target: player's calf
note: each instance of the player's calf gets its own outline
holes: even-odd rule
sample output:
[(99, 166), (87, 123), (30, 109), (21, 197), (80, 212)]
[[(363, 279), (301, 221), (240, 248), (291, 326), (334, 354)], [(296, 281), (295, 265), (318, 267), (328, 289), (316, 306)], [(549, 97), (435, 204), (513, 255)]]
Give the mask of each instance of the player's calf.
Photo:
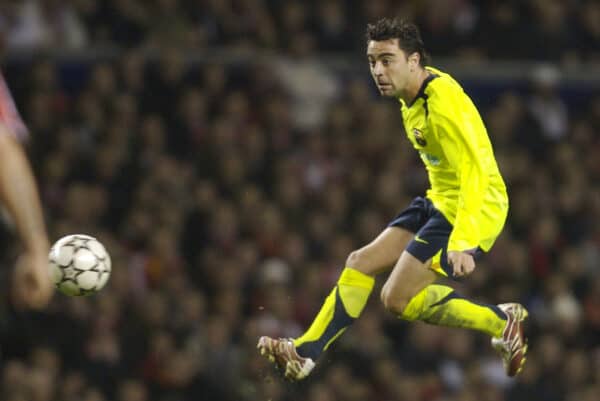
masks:
[(401, 296), (391, 291), (388, 285), (384, 285), (381, 291), (380, 296), (381, 301), (386, 310), (398, 316), (402, 316), (402, 314), (408, 304), (409, 299)]

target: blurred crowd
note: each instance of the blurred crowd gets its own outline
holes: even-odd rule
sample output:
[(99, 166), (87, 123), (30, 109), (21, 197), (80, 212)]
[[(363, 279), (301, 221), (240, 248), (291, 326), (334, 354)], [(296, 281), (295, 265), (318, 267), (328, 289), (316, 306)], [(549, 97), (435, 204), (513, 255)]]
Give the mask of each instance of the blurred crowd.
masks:
[[(6, 47), (25, 38), (32, 45), (85, 47), (115, 41), (128, 48), (120, 58), (83, 63), (60, 63), (48, 56), (5, 65), (6, 77), (31, 132), (29, 148), (53, 240), (70, 233), (94, 234), (105, 244), (113, 259), (113, 272), (108, 287), (89, 298), (70, 298), (57, 294), (47, 312), (27, 313), (13, 309), (6, 288), (15, 245), (8, 231), (1, 232), (0, 401), (165, 401), (192, 400), (255, 401), (503, 401), (594, 401), (600, 393), (600, 193), (600, 92), (574, 106), (562, 95), (557, 71), (547, 66), (536, 71), (528, 89), (504, 88), (482, 110), (512, 200), (506, 230), (470, 278), (451, 285), (483, 302), (519, 301), (530, 309), (530, 357), (520, 378), (508, 380), (485, 335), (401, 321), (384, 311), (376, 295), (356, 324), (325, 355), (314, 375), (301, 384), (289, 384), (254, 349), (259, 335), (296, 336), (307, 326), (336, 280), (348, 253), (371, 240), (397, 212), (428, 187), (422, 164), (404, 136), (397, 104), (376, 97), (367, 75), (342, 76), (318, 63), (305, 63), (300, 59), (258, 59), (251, 63), (189, 62), (178, 49), (163, 50), (156, 59), (147, 59), (138, 47), (155, 38), (190, 40), (190, 45), (247, 45), (283, 50), (302, 37), (299, 49), (338, 50), (362, 46), (362, 26), (348, 23), (396, 9), (398, 1), (350, 1), (288, 2), (264, 1), (44, 1), (2, 2), (0, 25)], [(492, 58), (513, 55), (512, 48), (472, 42), (476, 31), (507, 40), (511, 22), (524, 29), (565, 29), (577, 39), (576, 47), (561, 41), (548, 41), (555, 49), (525, 44), (539, 36), (529, 35), (521, 42), (524, 57), (597, 60), (598, 24), (584, 23), (599, 13), (598, 3), (589, 1), (531, 1), (491, 2), (482, 8), (469, 1), (432, 2), (427, 10), (417, 2), (404, 2), (401, 8), (421, 21), (434, 57), (470, 48)], [(74, 41), (40, 42), (19, 23), (35, 15), (34, 27), (65, 33)], [(538, 24), (520, 24), (534, 15)], [(452, 2), (452, 13), (441, 13)]]
[(0, 3), (0, 45), (13, 51), (59, 47), (67, 51), (99, 46), (138, 47), (164, 46), (191, 49), (200, 49), (226, 46), (240, 50), (253, 51), (260, 49), (294, 53), (299, 48), (308, 48), (312, 51), (363, 52), (364, 25), (382, 16), (403, 15), (419, 23), (426, 43), (435, 56), (458, 56), (470, 59), (524, 59), (560, 61), (568, 65), (600, 61), (600, 4), (594, 0), (491, 0), (485, 1), (463, 0), (292, 0), (288, 1), (266, 0), (7, 0)]

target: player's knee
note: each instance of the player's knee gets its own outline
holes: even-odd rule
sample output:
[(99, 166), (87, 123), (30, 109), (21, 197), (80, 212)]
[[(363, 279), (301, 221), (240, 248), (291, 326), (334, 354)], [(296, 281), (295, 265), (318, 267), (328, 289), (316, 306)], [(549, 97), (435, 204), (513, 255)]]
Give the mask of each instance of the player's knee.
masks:
[(381, 301), (385, 308), (385, 309), (394, 314), (400, 316), (403, 312), (407, 305), (409, 300), (397, 294), (394, 294), (385, 284), (381, 291), (380, 296)]
[(360, 271), (364, 273), (368, 273), (369, 268), (368, 258), (365, 257), (365, 252), (361, 249), (355, 250), (350, 253), (346, 261), (346, 266)]

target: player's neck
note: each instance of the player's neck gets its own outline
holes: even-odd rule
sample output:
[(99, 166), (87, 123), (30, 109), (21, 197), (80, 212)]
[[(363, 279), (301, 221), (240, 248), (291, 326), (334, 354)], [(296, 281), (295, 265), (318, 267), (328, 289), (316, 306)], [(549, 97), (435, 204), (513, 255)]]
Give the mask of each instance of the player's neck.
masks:
[(409, 83), (406, 90), (400, 96), (404, 102), (408, 105), (412, 104), (412, 103), (418, 94), (425, 80), (430, 74), (430, 73), (427, 69), (419, 67), (415, 74), (413, 79)]

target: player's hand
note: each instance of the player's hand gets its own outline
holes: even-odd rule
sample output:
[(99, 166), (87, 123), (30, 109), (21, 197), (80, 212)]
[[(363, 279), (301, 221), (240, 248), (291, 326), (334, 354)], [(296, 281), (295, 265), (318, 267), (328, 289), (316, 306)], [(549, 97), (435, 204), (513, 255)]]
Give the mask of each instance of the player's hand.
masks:
[(458, 277), (470, 274), (474, 270), (475, 266), (475, 262), (473, 256), (469, 252), (453, 251), (448, 251), (448, 263), (453, 269), (454, 276)]
[(34, 251), (25, 251), (18, 259), (15, 267), (13, 279), (12, 292), (14, 303), (19, 308), (41, 309), (47, 306), (53, 294), (54, 290), (48, 266), (48, 254), (43, 246), (40, 250)]

